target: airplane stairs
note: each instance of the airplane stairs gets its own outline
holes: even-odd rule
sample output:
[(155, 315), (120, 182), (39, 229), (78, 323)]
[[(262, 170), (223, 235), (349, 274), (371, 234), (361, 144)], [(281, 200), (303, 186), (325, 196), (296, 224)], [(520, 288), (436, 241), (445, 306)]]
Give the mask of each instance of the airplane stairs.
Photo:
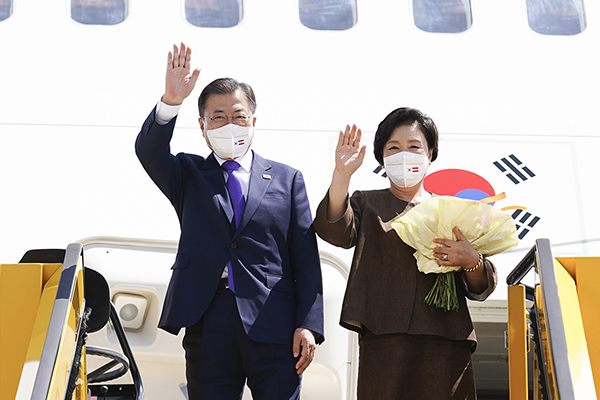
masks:
[[(549, 239), (538, 239), (535, 245), (508, 277), (508, 343), (509, 365), (509, 391), (511, 400), (560, 400), (591, 400), (600, 398), (600, 257), (553, 258)], [(535, 269), (536, 283), (534, 288), (521, 284), (522, 279), (531, 269)], [(533, 371), (532, 388), (528, 387), (528, 368)], [(533, 360), (533, 365), (527, 360), (530, 349), (533, 354), (528, 358)]]
[[(143, 400), (143, 387), (139, 372), (119, 319), (109, 298), (108, 284), (100, 274), (83, 266), (83, 245), (76, 243), (68, 246), (66, 250), (34, 250), (27, 252), (19, 264), (0, 264), (0, 400), (18, 399), (55, 400), (88, 399), (92, 400), (127, 399)], [(109, 349), (86, 346), (85, 341), (87, 334), (100, 329), (110, 321), (115, 330), (123, 353)], [(92, 372), (87, 372), (87, 360), (88, 356), (100, 356), (111, 360)], [(124, 375), (128, 370), (131, 374), (133, 384), (110, 385), (105, 382)]]

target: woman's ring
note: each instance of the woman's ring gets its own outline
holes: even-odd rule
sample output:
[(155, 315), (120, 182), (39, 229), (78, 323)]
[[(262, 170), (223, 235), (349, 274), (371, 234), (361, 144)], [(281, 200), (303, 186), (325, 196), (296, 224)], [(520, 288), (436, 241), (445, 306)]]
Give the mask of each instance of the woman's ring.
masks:
[(443, 259), (444, 261), (448, 260), (448, 255), (446, 254), (444, 254)]

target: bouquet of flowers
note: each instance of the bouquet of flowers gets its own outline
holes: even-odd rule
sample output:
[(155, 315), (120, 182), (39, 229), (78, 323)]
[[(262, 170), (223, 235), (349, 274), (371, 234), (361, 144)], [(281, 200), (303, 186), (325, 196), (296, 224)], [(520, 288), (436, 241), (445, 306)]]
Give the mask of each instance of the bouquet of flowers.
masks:
[(433, 255), (433, 248), (437, 246), (432, 239), (437, 238), (456, 240), (452, 230), (456, 225), (475, 250), (487, 257), (508, 250), (517, 246), (518, 242), (514, 220), (507, 214), (495, 207), (473, 200), (462, 199), (450, 196), (434, 196), (411, 209), (403, 215), (392, 220), (392, 226), (403, 241), (418, 251), (414, 253), (417, 263), (418, 271), (425, 273), (435, 273), (439, 274), (434, 285), (424, 301), (428, 304), (433, 305), (446, 311), (459, 309), (453, 272), (461, 270), (461, 266), (447, 267), (438, 265)]

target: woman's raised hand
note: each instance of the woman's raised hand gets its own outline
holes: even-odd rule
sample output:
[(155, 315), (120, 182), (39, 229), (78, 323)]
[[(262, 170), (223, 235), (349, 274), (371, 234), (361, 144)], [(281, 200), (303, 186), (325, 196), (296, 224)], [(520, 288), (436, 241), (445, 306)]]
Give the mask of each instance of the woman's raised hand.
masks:
[(363, 162), (366, 150), (366, 146), (360, 147), (361, 134), (363, 133), (354, 125), (351, 127), (347, 124), (345, 131), (340, 131), (338, 143), (336, 147), (335, 158), (335, 172), (350, 176), (358, 169)]
[(344, 132), (340, 131), (338, 143), (336, 147), (335, 158), (335, 168), (328, 194), (329, 199), (327, 211), (327, 219), (330, 221), (335, 221), (343, 215), (346, 209), (346, 202), (351, 176), (360, 166), (363, 162), (366, 150), (366, 146), (360, 147), (361, 131), (354, 124), (351, 128), (348, 124)]
[(170, 105), (178, 105), (182, 103), (185, 98), (189, 96), (195, 85), (201, 70), (196, 69), (191, 73), (191, 49), (186, 47), (184, 43), (181, 43), (181, 47), (173, 46), (173, 52), (169, 52), (168, 59), (166, 77), (166, 84), (165, 93), (162, 98), (163, 102)]

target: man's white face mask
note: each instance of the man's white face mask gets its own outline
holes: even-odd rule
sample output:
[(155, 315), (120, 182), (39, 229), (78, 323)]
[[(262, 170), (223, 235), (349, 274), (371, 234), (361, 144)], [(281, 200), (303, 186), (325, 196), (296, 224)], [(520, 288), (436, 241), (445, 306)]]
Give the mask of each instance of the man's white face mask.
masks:
[(249, 126), (245, 127), (234, 124), (229, 124), (219, 128), (205, 131), (206, 136), (213, 151), (216, 155), (223, 159), (234, 159), (246, 154), (249, 149), (253, 139), (254, 133), (254, 126)]
[(386, 174), (389, 176), (393, 183), (402, 188), (412, 187), (418, 184), (424, 177), (427, 171), (429, 164), (429, 159), (427, 155), (414, 153), (406, 151), (403, 151), (383, 158)]

